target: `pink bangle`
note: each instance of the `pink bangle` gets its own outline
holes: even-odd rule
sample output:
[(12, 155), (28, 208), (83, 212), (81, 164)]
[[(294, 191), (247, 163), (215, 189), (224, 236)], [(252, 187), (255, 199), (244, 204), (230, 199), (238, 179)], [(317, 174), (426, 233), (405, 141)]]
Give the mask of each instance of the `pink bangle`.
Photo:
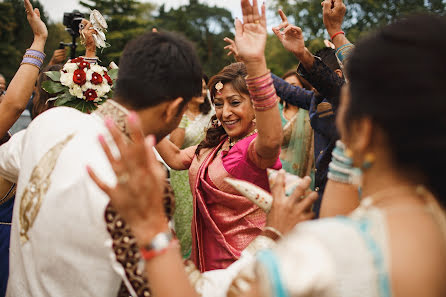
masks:
[(341, 34), (345, 35), (345, 32), (344, 31), (340, 31), (336, 33), (332, 36), (331, 37), (332, 42), (333, 41), (335, 37)]

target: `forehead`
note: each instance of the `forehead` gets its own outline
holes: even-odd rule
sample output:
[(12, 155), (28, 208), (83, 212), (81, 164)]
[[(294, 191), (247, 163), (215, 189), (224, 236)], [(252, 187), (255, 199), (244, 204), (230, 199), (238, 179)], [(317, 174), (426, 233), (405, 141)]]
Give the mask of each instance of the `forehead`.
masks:
[(225, 83), (223, 87), (224, 88), (220, 90), (220, 93), (216, 92), (215, 97), (216, 100), (222, 100), (228, 97), (235, 96), (235, 95), (240, 96), (240, 95), (233, 87), (231, 83)]

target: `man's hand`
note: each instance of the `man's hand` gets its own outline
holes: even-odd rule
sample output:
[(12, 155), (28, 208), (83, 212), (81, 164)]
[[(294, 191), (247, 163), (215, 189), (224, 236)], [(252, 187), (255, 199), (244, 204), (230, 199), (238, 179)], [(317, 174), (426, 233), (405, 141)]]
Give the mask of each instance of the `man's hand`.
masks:
[(51, 59), (49, 63), (49, 65), (63, 64), (66, 58), (66, 50), (64, 49), (58, 49), (56, 50), (55, 50)]
[(342, 31), (342, 26), (344, 18), (346, 11), (346, 7), (342, 0), (326, 0), (321, 3), (323, 7), (323, 21), (329, 35), (332, 36), (336, 33)]
[(289, 24), (288, 20), (286, 16), (282, 10), (279, 10), (279, 12), (282, 22), (279, 26), (273, 28), (273, 31), (280, 41), (285, 48), (286, 49), (294, 54), (299, 59), (304, 55), (305, 51), (305, 42), (301, 28)]

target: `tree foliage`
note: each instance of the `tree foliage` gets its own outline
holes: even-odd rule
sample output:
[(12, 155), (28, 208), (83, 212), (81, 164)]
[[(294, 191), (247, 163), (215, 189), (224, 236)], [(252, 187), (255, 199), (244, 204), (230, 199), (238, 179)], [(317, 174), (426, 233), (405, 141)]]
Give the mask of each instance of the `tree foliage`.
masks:
[(162, 30), (175, 31), (181, 33), (194, 42), (205, 71), (208, 75), (213, 75), (222, 68), (233, 61), (231, 57), (227, 57), (224, 47), (227, 44), (223, 41), (224, 37), (229, 37), (233, 35), (231, 31), (234, 26), (234, 21), (230, 12), (226, 9), (208, 5), (201, 3), (196, 0), (190, 0), (189, 4), (167, 11), (164, 6), (160, 6), (159, 13), (155, 21), (157, 27)]
[[(445, 15), (446, 11), (446, 0), (345, 0), (347, 11), (344, 24), (344, 29), (348, 34), (348, 38), (355, 42), (360, 37), (370, 31), (393, 21), (398, 18), (403, 17), (409, 14), (423, 12), (428, 12)], [(290, 16), (294, 23), (302, 28), (305, 33), (307, 39), (311, 39), (328, 37), (324, 31), (325, 28), (322, 19), (322, 9), (320, 0), (274, 0), (274, 4), (276, 8), (282, 8), (286, 14)]]
[(124, 48), (127, 42), (146, 31), (149, 27), (153, 25), (153, 19), (152, 14), (156, 7), (153, 3), (144, 3), (134, 0), (88, 0), (84, 1), (80, 0), (80, 4), (89, 10), (96, 9), (101, 12), (106, 19), (108, 24), (107, 42), (112, 46), (97, 53), (103, 64), (107, 65), (112, 61), (119, 63), (119, 59)]

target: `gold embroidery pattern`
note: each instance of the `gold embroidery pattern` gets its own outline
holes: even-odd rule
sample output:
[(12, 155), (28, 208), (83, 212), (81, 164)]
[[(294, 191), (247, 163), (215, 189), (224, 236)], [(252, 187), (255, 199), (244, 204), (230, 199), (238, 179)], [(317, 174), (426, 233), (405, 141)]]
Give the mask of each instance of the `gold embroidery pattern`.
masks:
[(45, 195), (51, 183), (50, 178), (60, 154), (66, 145), (74, 136), (74, 133), (54, 146), (43, 156), (33, 170), (29, 181), (25, 189), (20, 202), (19, 220), (20, 224), (20, 236), (22, 245), (29, 240), (28, 232), (31, 228), (37, 216), (41, 206), (43, 196)]
[(128, 110), (119, 104), (114, 101), (110, 99), (103, 104), (93, 113), (104, 119), (107, 117), (111, 118), (122, 132), (128, 137), (131, 137), (127, 126), (126, 118), (130, 112)]

